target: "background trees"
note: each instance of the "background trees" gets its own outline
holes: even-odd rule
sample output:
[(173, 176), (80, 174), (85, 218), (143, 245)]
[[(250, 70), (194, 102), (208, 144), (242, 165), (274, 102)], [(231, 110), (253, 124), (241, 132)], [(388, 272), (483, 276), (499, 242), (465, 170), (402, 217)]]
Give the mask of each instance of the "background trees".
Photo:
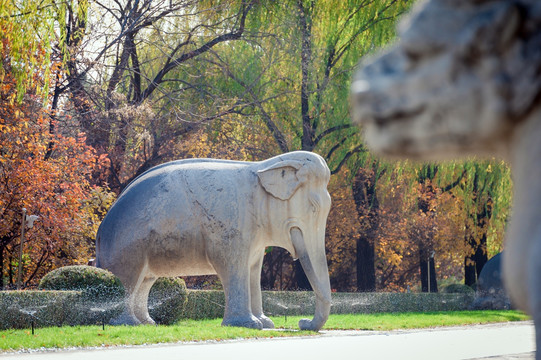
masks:
[[(500, 250), (512, 191), (507, 166), (494, 161), (436, 164), (395, 163), (375, 158), (363, 147), (359, 131), (349, 123), (349, 80), (359, 59), (393, 39), (396, 20), (411, 4), (404, 0), (290, 0), (279, 2), (248, 0), (135, 0), (113, 1), (73, 0), (61, 2), (45, 0), (35, 4), (0, 3), (2, 112), (0, 134), (2, 142), (0, 175), (2, 179), (0, 262), (6, 284), (12, 282), (21, 207), (42, 216), (41, 225), (31, 231), (25, 266), (26, 281), (33, 282), (44, 270), (70, 262), (85, 262), (92, 255), (94, 231), (112, 200), (131, 180), (153, 165), (177, 158), (212, 157), (257, 161), (283, 152), (302, 149), (317, 152), (327, 160), (333, 174), (329, 187), (333, 201), (327, 229), (327, 250), (332, 287), (339, 291), (357, 291), (422, 289), (435, 291), (443, 280), (472, 284), (486, 259)], [(284, 289), (307, 288), (302, 272), (284, 249), (268, 248), (261, 279), (266, 288)], [(205, 278), (196, 285), (213, 282)]]
[[(4, 61), (4, 76), (0, 93), (0, 142), (2, 146), (0, 153), (0, 267), (0, 284), (2, 288), (7, 284), (13, 284), (18, 264), (18, 249), (22, 215), (22, 208), (26, 208), (29, 214), (38, 215), (39, 219), (31, 231), (27, 231), (23, 262), (23, 282), (34, 282), (54, 267), (80, 262), (86, 262), (92, 255), (94, 234), (101, 217), (113, 198), (106, 190), (90, 183), (92, 172), (97, 171), (105, 164), (105, 159), (97, 156), (94, 150), (86, 145), (84, 133), (74, 137), (58, 133), (51, 134), (49, 130), (54, 121), (43, 104), (45, 100), (33, 91), (17, 89), (17, 81), (12, 75), (9, 62)], [(17, 97), (24, 90), (23, 101), (18, 104)], [(5, 47), (4, 60), (9, 59), (7, 48)], [(36, 84), (44, 79), (32, 79)], [(3, 46), (10, 44), (6, 40)]]
[(61, 27), (56, 56), (69, 59), (65, 62), (67, 77), (56, 84), (56, 92), (71, 99), (71, 111), (78, 124), (87, 134), (87, 144), (93, 147), (101, 154), (107, 154), (111, 163), (105, 177), (110, 187), (117, 192), (122, 190), (133, 178), (153, 165), (181, 156), (176, 147), (183, 137), (200, 126), (234, 111), (240, 104), (228, 98), (222, 99), (215, 96), (210, 82), (202, 81), (207, 71), (204, 55), (223, 43), (229, 43), (243, 38), (246, 30), (246, 20), (254, 2), (246, 1), (115, 1), (93, 2), (72, 0), (58, 18)]
[[(364, 151), (357, 128), (351, 126), (348, 109), (349, 79), (360, 55), (366, 54), (393, 36), (392, 20), (408, 7), (405, 1), (364, 1), (356, 2), (301, 0), (274, 4), (258, 9), (259, 22), (253, 22), (260, 27), (264, 25), (264, 36), (258, 42), (258, 47), (249, 49), (247, 61), (258, 73), (253, 71), (245, 72), (242, 67), (234, 68), (226, 65), (232, 61), (221, 56), (221, 65), (227, 68), (227, 74), (233, 84), (239, 91), (236, 96), (244, 98), (244, 103), (248, 105), (244, 114), (250, 112), (252, 121), (264, 124), (277, 149), (282, 152), (294, 150), (317, 151), (328, 161), (333, 173), (337, 173), (345, 164), (358, 169), (355, 155)], [(310, 288), (299, 264), (294, 263), (297, 288)], [(284, 258), (281, 252), (268, 254), (269, 261), (281, 268), (281, 264), (269, 258)], [(237, 58), (237, 53), (227, 53), (228, 59)]]

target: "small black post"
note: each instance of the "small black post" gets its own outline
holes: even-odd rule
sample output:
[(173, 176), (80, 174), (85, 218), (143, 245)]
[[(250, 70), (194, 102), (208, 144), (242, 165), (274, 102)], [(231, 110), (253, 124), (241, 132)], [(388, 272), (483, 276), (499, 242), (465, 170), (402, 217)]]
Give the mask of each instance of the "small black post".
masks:
[(34, 334), (34, 320), (32, 317), (31, 326), (31, 332), (33, 336)]

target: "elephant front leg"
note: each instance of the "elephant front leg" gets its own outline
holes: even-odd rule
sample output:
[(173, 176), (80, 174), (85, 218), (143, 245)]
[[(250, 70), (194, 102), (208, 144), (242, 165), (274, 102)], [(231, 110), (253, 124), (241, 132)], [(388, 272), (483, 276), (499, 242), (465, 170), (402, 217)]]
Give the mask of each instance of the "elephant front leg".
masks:
[(253, 314), (262, 324), (263, 328), (269, 329), (273, 329), (275, 327), (273, 322), (271, 319), (264, 315), (263, 310), (262, 304), (261, 281), (261, 275), (262, 267), (264, 256), (264, 251), (256, 262), (251, 266), (250, 271), (250, 285), (251, 305), (251, 309)]
[(252, 314), (250, 304), (249, 281), (249, 272), (247, 268), (245, 271), (236, 271), (233, 273), (223, 274), (220, 276), (223, 284), (226, 300), (226, 305), (222, 326), (234, 326), (259, 329), (263, 328), (262, 323)]

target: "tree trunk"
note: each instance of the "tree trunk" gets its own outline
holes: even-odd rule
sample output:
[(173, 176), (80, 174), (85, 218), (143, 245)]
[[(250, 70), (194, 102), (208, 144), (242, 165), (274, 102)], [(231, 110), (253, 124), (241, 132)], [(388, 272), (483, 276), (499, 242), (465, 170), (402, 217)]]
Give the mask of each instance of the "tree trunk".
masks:
[(310, 73), (309, 69), (312, 57), (311, 54), (312, 36), (311, 31), (311, 21), (309, 11), (304, 6), (302, 1), (298, 1), (299, 15), (299, 22), (302, 39), (301, 42), (301, 114), (303, 127), (302, 130), (302, 150), (312, 151), (314, 146), (314, 137), (312, 120), (309, 111), (309, 97), (310, 91), (309, 87), (310, 83)]
[[(434, 258), (434, 254), (432, 242), (434, 235), (432, 231), (423, 231), (419, 236), (418, 242), (419, 246), (419, 263), (421, 282), (421, 286), (422, 292), (438, 292), (436, 276), (436, 272)], [(421, 178), (419, 182), (423, 185), (422, 190), (423, 196), (418, 197), (417, 205), (419, 212), (425, 214), (427, 218), (433, 218), (435, 214), (435, 210), (431, 208), (430, 202), (436, 191), (431, 183), (438, 170), (436, 166), (434, 169), (428, 169), (426, 178)]]
[(481, 238), (479, 243), (470, 237), (469, 244), (474, 250), (474, 254), (466, 256), (465, 261), (465, 285), (471, 286), (475, 284), (477, 281), (482, 269), (488, 260), (487, 247), (487, 237), (485, 232)]
[(375, 262), (374, 255), (374, 243), (365, 237), (363, 235), (357, 239), (356, 247), (357, 281), (357, 292), (372, 292), (376, 290)]
[(422, 292), (429, 292), (436, 293), (438, 292), (438, 288), (436, 275), (435, 262), (433, 256), (427, 256), (426, 251), (420, 251), (420, 268), (421, 286)]
[(464, 266), (464, 281), (465, 285), (472, 287), (477, 282), (476, 265), (474, 261), (474, 256), (467, 256), (465, 257)]
[(375, 260), (374, 245), (379, 225), (379, 218), (378, 216), (379, 204), (376, 192), (376, 176), (378, 163), (373, 161), (370, 169), (360, 168), (355, 177), (352, 187), (353, 195), (357, 211), (361, 224), (362, 233), (357, 240), (356, 245), (357, 291), (362, 292), (376, 291)]
[[(477, 212), (476, 217), (476, 227), (485, 229), (478, 241), (472, 234), (471, 236), (471, 231), (467, 231), (467, 244), (472, 248), (472, 254), (465, 257), (465, 284), (471, 286), (476, 283), (482, 269), (488, 260), (486, 224), (490, 219), (492, 214), (492, 200), (489, 198), (486, 205), (481, 207), (480, 211)], [(473, 191), (477, 192), (477, 186), (475, 186)]]
[[(313, 141), (313, 133), (312, 124), (309, 112), (309, 68), (311, 61), (311, 24), (308, 11), (300, 0), (297, 4), (299, 12), (299, 26), (301, 34), (301, 107), (302, 129), (301, 150), (308, 151), (312, 151), (314, 146)], [(299, 261), (294, 261), (294, 273), (297, 290), (311, 290), (312, 288), (302, 266)]]

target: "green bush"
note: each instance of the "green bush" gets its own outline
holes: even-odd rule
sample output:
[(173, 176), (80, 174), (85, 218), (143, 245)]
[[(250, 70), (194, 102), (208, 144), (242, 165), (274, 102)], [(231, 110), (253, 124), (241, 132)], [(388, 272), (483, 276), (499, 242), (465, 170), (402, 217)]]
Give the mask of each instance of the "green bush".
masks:
[(39, 289), (50, 290), (70, 290), (81, 291), (83, 296), (88, 300), (100, 302), (120, 301), (124, 295), (124, 289), (120, 281), (117, 277), (107, 270), (85, 265), (76, 265), (59, 268), (50, 272), (43, 277), (39, 284)]
[[(121, 313), (123, 309), (124, 288), (118, 278), (107, 270), (85, 265), (63, 267), (52, 271), (43, 277), (39, 285), (39, 289), (56, 290), (74, 290), (82, 292), (79, 301), (70, 305), (75, 310), (68, 323), (72, 324), (82, 324), (97, 323), (103, 321), (107, 322)], [(180, 319), (187, 298), (187, 292), (184, 280), (176, 278), (159, 278), (150, 290), (149, 299), (149, 314), (158, 324), (171, 324)]]
[(74, 266), (68, 266), (56, 269), (45, 275), (40, 282), (39, 289), (50, 290), (66, 290), (79, 291), (80, 293), (78, 300), (69, 304), (66, 313), (69, 313), (65, 321), (70, 325), (81, 325), (94, 324), (104, 322), (108, 322), (122, 313), (123, 309), (124, 288), (118, 278), (110, 272), (104, 269), (83, 265), (76, 265)]
[(149, 294), (149, 302), (148, 300), (149, 314), (156, 323), (168, 325), (178, 321), (182, 316), (185, 305), (188, 299), (186, 285), (183, 279), (177, 278), (159, 278), (152, 287)]
[(471, 288), (471, 287), (464, 284), (450, 284), (442, 289), (443, 294), (444, 293), (460, 293), (467, 294), (476, 292)]

